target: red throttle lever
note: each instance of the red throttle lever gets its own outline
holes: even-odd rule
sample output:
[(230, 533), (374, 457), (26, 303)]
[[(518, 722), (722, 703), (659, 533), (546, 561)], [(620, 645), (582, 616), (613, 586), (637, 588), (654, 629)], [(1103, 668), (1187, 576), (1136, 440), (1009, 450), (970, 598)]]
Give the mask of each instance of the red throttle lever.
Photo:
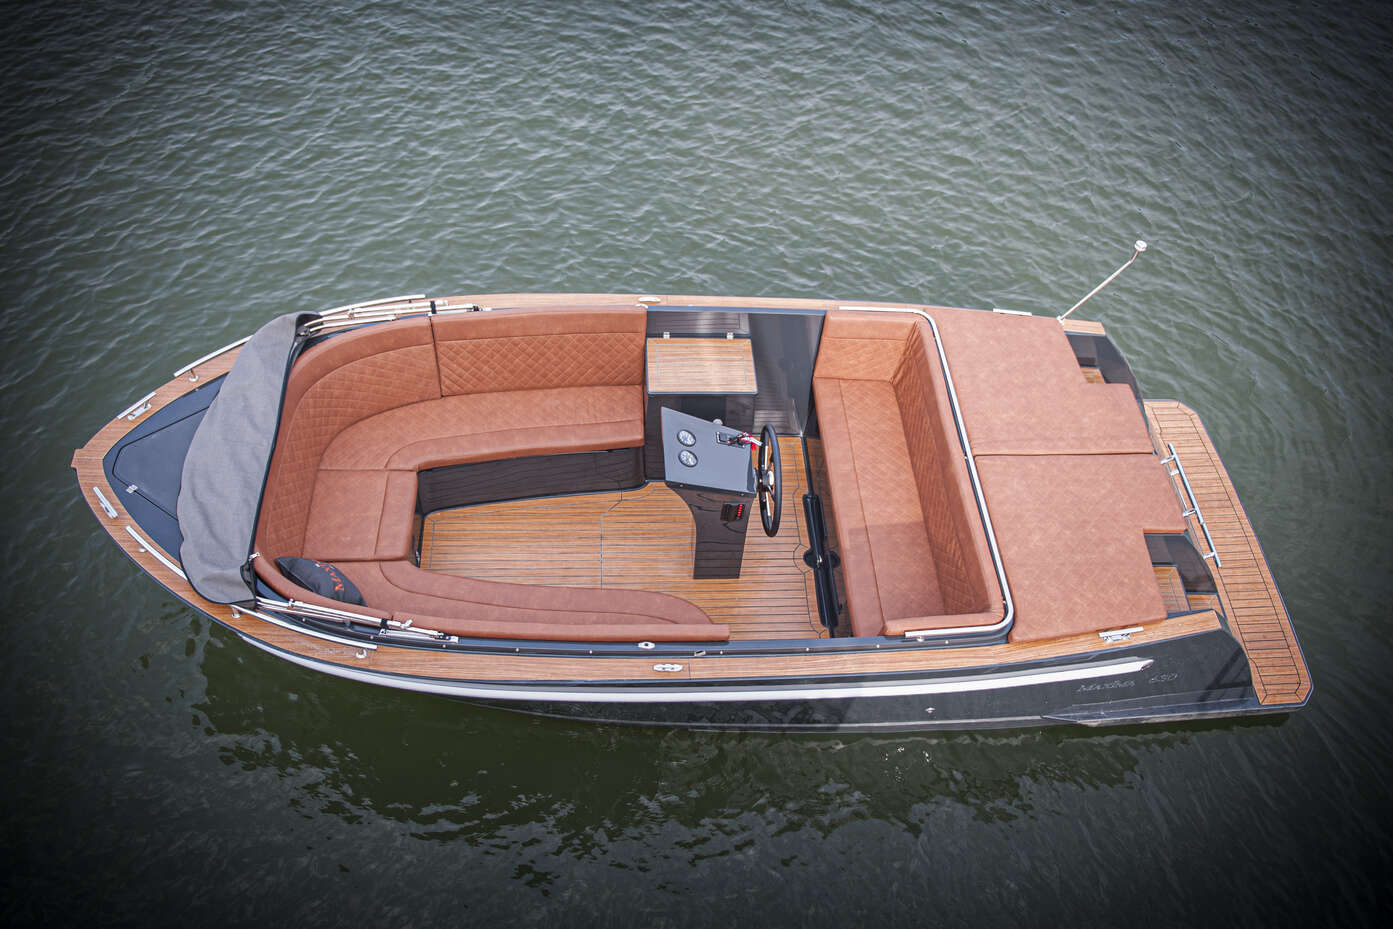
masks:
[(723, 444), (734, 446), (739, 445), (743, 445), (748, 447), (761, 448), (763, 443), (756, 435), (741, 432), (721, 433), (717, 432), (717, 441)]

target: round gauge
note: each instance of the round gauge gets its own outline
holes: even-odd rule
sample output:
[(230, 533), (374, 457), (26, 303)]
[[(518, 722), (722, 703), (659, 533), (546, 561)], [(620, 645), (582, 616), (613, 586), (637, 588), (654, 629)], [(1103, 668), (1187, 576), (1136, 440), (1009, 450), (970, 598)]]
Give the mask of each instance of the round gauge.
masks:
[(693, 446), (696, 442), (696, 438), (694, 434), (688, 430), (682, 429), (677, 434), (678, 441), (685, 446)]
[(697, 457), (690, 450), (682, 449), (679, 453), (678, 457), (681, 464), (688, 467), (694, 467), (697, 463)]

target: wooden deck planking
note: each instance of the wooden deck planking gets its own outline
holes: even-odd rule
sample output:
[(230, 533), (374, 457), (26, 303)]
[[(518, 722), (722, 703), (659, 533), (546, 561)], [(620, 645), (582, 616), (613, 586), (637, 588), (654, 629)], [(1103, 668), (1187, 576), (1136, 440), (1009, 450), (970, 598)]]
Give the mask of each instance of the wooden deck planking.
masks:
[(693, 393), (752, 394), (757, 392), (751, 340), (745, 339), (696, 338), (649, 338), (646, 345), (647, 385), (650, 394), (688, 394)]
[[(1247, 653), (1255, 689), (1263, 705), (1300, 704), (1309, 696), (1311, 684), (1308, 670), (1288, 615), (1259, 544), (1220, 458), (1196, 413), (1175, 401), (1146, 401), (1145, 408), (1163, 456), (1167, 442), (1176, 449), (1223, 566), (1213, 567), (1219, 598), (1232, 629)], [(1204, 536), (1196, 518), (1188, 517), (1193, 538), (1202, 545)], [(1207, 601), (1190, 597), (1199, 609)], [(1178, 476), (1174, 478), (1177, 491), (1183, 493)]]
[(1071, 332), (1098, 335), (1106, 334), (1104, 326), (1101, 322), (1076, 318), (1060, 320), (1062, 328), (1067, 332)]
[(652, 590), (677, 596), (697, 604), (715, 621), (728, 624), (733, 638), (822, 638), (828, 634), (818, 619), (813, 571), (801, 559), (808, 547), (801, 502), (806, 483), (801, 440), (793, 436), (779, 439), (784, 474), (782, 528), (774, 539), (764, 535), (756, 509), (752, 515), (739, 579), (696, 580), (690, 577), (695, 530), (687, 507), (675, 493), (658, 481), (634, 490), (477, 505), (430, 514), (425, 521), (421, 551), (421, 567), (456, 575), (517, 583)]

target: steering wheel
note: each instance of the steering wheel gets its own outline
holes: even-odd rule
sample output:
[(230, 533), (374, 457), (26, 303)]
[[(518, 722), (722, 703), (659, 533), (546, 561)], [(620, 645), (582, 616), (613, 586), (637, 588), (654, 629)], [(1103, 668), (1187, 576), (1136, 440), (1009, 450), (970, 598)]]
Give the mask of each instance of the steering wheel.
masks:
[(780, 455), (777, 437), (771, 425), (765, 425), (760, 433), (761, 445), (758, 452), (757, 491), (762, 525), (766, 535), (773, 537), (778, 532), (781, 516), (782, 480)]

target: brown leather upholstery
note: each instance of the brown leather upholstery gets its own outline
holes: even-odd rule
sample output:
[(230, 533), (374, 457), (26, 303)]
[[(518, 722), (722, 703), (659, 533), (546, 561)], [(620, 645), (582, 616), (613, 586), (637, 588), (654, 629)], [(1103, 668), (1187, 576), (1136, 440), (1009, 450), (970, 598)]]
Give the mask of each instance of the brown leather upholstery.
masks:
[(1093, 384), (1086, 380), (1063, 330), (1054, 318), (1013, 316), (989, 312), (945, 308), (932, 310), (941, 335), (974, 455), (1024, 455), (1053, 454), (1150, 453), (1153, 449), (1136, 398), (1127, 384)]
[(633, 307), (585, 307), (483, 312), (440, 316), (433, 319), (439, 365), (441, 394), (446, 395), (579, 387), (637, 385), (643, 384), (646, 313)]
[[(638, 590), (619, 591), (595, 588), (559, 588), (505, 583), (452, 576), (420, 569), (406, 560), (346, 566), (350, 577), (359, 588), (366, 602), (392, 603), (394, 610), (433, 615), (460, 613), (460, 604), (466, 604), (469, 620), (491, 621), (514, 620), (535, 623), (590, 625), (646, 623), (668, 625), (710, 625), (707, 615), (690, 602), (668, 595)], [(555, 596), (558, 590), (565, 590), (565, 599)], [(715, 631), (708, 630), (708, 637), (715, 637)]]
[(639, 385), (541, 389), (451, 396), (388, 410), (352, 425), (338, 434), (325, 450), (319, 467), (329, 469), (364, 469), (383, 468), (417, 470), (453, 463), (642, 445), (643, 389)]
[(283, 597), (380, 618), (391, 618), (448, 634), (480, 637), (601, 642), (610, 641), (729, 641), (729, 628), (712, 622), (699, 608), (680, 598), (644, 591), (609, 591), (507, 584), (426, 572), (407, 562), (358, 562), (343, 566), (343, 571), (369, 602), (401, 602), (405, 606), (389, 611), (370, 606), (348, 605), (305, 590), (286, 578), (269, 559), (259, 557), (253, 562), (258, 577)]
[(643, 441), (643, 366), (645, 311), (637, 306), (530, 309), (445, 315), (386, 323), (334, 336), (304, 353), (292, 370), (258, 526), (256, 572), (281, 596), (343, 608), (286, 580), (272, 564), (277, 556), (300, 555), (341, 563), (370, 606), (350, 608), (380, 617), (405, 610), (429, 617), (418, 624), (456, 634), (588, 641), (635, 640), (724, 641), (729, 632), (688, 601), (643, 591), (512, 585), (432, 574), (411, 566), (418, 470), (468, 462), (640, 446)]
[(946, 308), (931, 311), (939, 327), (1016, 607), (1010, 641), (1031, 641), (1155, 621), (1166, 616), (1146, 546), (1145, 533), (1184, 531), (1178, 500), (1156, 456), (1134, 393), (1126, 384), (1092, 384), (1084, 378), (1064, 332), (1055, 319), (1021, 317)]
[(827, 316), (813, 380), (818, 421), (823, 441), (851, 624), (855, 635), (897, 634), (903, 631), (990, 623), (1000, 618), (1001, 604), (980, 522), (927, 323), (908, 315), (832, 312)]
[(333, 438), (352, 424), (385, 410), (440, 397), (429, 319), (415, 318), (340, 334), (306, 351), (295, 365), (288, 380), (281, 423), (264, 493), (258, 531), (257, 550), (300, 555), (321, 456)]
[(321, 470), (317, 475), (303, 549), (307, 557), (331, 562), (411, 558), (414, 539), (414, 509), (416, 504), (417, 480), (415, 471)]
[(1167, 616), (1144, 537), (1145, 532), (1179, 533), (1186, 527), (1175, 492), (1154, 454), (1132, 455), (988, 456), (976, 461), (1017, 610), (1011, 641), (1029, 641), (1159, 620)]
[(427, 598), (443, 601), (466, 600), (476, 604), (542, 611), (577, 611), (581, 613), (623, 614), (626, 621), (655, 620), (672, 623), (702, 623), (710, 621), (705, 613), (691, 602), (669, 595), (640, 590), (623, 591), (633, 595), (617, 601), (610, 595), (616, 591), (591, 588), (567, 588), (568, 600), (561, 606), (546, 587), (512, 584), (457, 577), (423, 570), (405, 561), (379, 563), (382, 580), (419, 598), (403, 601), (402, 608), (431, 611), (439, 607)]

